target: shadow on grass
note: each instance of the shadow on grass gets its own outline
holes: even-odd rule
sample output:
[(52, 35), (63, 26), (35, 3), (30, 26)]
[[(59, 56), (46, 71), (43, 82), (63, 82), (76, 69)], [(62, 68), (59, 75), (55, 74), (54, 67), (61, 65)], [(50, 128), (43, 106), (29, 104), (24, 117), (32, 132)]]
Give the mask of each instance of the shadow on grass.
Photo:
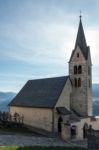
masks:
[(64, 147), (41, 147), (38, 146), (34, 147), (20, 147), (15, 150), (89, 150), (85, 148), (79, 148), (75, 147), (77, 148)]

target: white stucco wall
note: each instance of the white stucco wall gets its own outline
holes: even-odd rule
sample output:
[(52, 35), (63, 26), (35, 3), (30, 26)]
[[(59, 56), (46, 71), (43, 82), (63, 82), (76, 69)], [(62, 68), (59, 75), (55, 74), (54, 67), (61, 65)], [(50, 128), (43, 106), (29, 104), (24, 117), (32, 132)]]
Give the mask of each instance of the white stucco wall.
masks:
[(99, 130), (99, 117), (95, 119), (97, 120), (95, 121), (91, 121), (91, 119), (89, 118), (83, 118), (79, 121), (81, 122), (77, 122), (71, 123), (71, 127), (73, 125), (77, 126), (77, 133), (76, 138), (79, 139), (83, 139), (83, 128), (85, 123), (86, 123), (89, 125), (87, 126), (92, 125), (92, 128), (96, 130)]
[(60, 95), (58, 100), (55, 106), (54, 111), (54, 132), (58, 132), (58, 120), (60, 116), (62, 117), (63, 121), (63, 123), (65, 123), (69, 116), (67, 115), (65, 116), (57, 113), (56, 108), (57, 107), (64, 107), (68, 109), (69, 111), (70, 109), (70, 96), (72, 89), (70, 79), (68, 78), (66, 83), (62, 91), (61, 95)]
[(70, 94), (72, 90), (71, 83), (69, 79), (70, 78), (68, 78), (65, 85), (59, 98), (55, 106), (56, 107), (66, 107), (69, 111), (70, 107)]
[(52, 113), (52, 109), (44, 108), (36, 108), (20, 107), (10, 107), (10, 112), (12, 115), (16, 112), (19, 113), (19, 114), (24, 116), (24, 124), (32, 126), (43, 129), (50, 131), (52, 131), (52, 115), (53, 117)]

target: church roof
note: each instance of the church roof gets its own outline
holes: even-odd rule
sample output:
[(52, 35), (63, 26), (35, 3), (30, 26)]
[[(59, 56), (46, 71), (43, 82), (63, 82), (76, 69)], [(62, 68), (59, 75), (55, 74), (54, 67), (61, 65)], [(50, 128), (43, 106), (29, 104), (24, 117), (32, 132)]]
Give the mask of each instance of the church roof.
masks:
[(83, 55), (87, 61), (89, 51), (89, 47), (87, 45), (85, 36), (82, 23), (81, 17), (80, 15), (80, 20), (78, 30), (77, 36), (75, 44), (75, 47), (73, 51), (72, 50), (72, 54), (70, 60), (70, 62), (72, 58), (77, 47), (78, 45), (81, 50), (83, 54)]
[(85, 51), (87, 46), (87, 45), (84, 32), (82, 22), (80, 17), (80, 19), (79, 26), (77, 36), (75, 45), (75, 49), (76, 49), (78, 45), (80, 47), (82, 51)]
[(68, 108), (62, 107), (56, 107), (56, 109), (59, 114), (66, 115), (70, 115), (71, 114), (70, 110), (66, 109)]
[(11, 102), (9, 105), (10, 106), (28, 107), (43, 108), (54, 108), (55, 104), (56, 104), (66, 82), (69, 76), (65, 76), (61, 77), (58, 77), (42, 79), (33, 80), (29, 80), (17, 95)]

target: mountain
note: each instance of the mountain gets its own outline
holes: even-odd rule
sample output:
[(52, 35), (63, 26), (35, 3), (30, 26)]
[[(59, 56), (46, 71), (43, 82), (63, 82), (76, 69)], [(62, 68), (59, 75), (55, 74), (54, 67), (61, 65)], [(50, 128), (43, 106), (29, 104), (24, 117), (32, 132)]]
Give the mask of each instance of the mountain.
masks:
[(95, 115), (99, 115), (99, 97), (94, 97), (93, 100), (93, 114)]
[(93, 84), (92, 90), (93, 96), (93, 114), (95, 115), (99, 115), (99, 84)]
[(93, 84), (92, 89), (93, 97), (99, 97), (99, 84)]
[(16, 93), (12, 92), (0, 92), (0, 111), (5, 111), (9, 108), (7, 107), (9, 103), (16, 95)]
[[(9, 103), (16, 95), (16, 93), (12, 92), (0, 92), (0, 111), (5, 111), (9, 108), (7, 107)], [(93, 84), (92, 88), (93, 100), (93, 114), (95, 115), (99, 115), (99, 84)]]

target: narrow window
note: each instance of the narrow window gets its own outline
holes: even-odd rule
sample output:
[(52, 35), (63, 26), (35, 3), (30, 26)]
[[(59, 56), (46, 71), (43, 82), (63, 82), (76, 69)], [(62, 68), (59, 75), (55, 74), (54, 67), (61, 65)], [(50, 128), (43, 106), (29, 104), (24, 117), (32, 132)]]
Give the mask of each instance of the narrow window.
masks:
[(89, 78), (89, 89), (91, 86), (91, 82)]
[(77, 57), (79, 58), (79, 53), (77, 53)]
[(78, 67), (78, 74), (81, 74), (82, 72), (82, 66), (80, 64)]
[(74, 66), (74, 74), (77, 74), (77, 66)]
[(81, 78), (78, 78), (78, 87), (81, 87)]
[(77, 87), (77, 79), (75, 77), (74, 82), (74, 86)]
[(88, 75), (91, 75), (91, 69), (92, 68), (88, 67)]
[(77, 132), (77, 126), (76, 125), (72, 125), (71, 128), (71, 138), (76, 138)]

